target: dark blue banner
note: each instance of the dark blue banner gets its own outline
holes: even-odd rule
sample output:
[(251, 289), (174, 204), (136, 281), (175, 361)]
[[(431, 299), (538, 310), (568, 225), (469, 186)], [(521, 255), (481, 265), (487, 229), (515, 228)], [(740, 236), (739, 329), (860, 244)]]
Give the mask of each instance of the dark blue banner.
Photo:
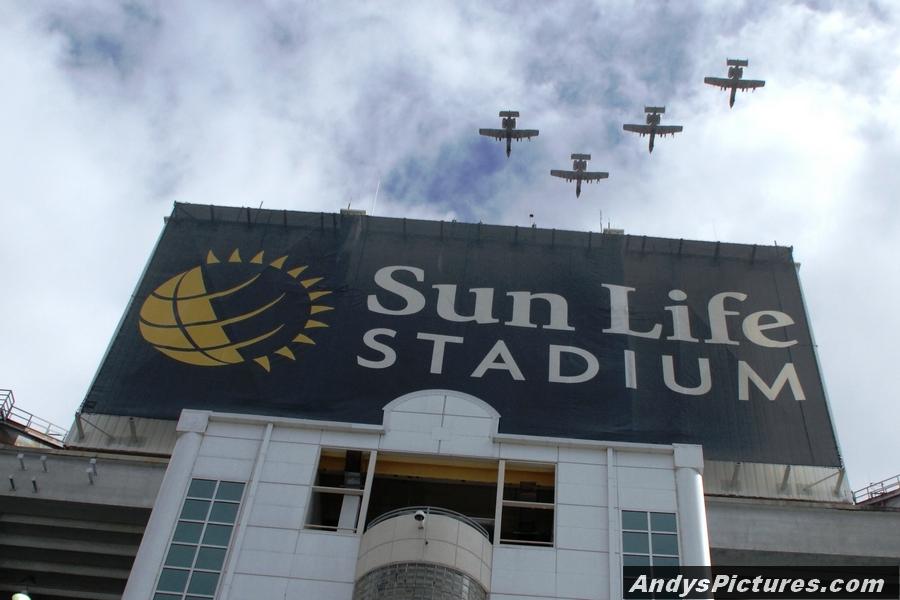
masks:
[(501, 432), (618, 441), (702, 444), (709, 459), (834, 466), (840, 463), (790, 248), (725, 244), (618, 235), (355, 216), (177, 204), (82, 408), (86, 412), (173, 419), (185, 408), (380, 424), (384, 405), (398, 396), (421, 389), (453, 389), (477, 396), (499, 410)]

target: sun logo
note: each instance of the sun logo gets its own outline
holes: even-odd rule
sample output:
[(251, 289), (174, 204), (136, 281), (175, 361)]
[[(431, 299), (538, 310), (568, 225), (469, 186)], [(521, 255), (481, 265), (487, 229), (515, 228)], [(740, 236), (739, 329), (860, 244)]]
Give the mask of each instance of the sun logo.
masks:
[(282, 256), (265, 265), (263, 252), (259, 252), (248, 262), (242, 262), (239, 250), (235, 249), (226, 262), (220, 261), (210, 250), (204, 263), (174, 276), (155, 289), (145, 300), (141, 308), (139, 327), (144, 339), (165, 355), (184, 363), (199, 366), (221, 366), (237, 364), (251, 360), (268, 372), (276, 355), (292, 361), (297, 359), (289, 344), (315, 345), (314, 340), (305, 332), (329, 326), (313, 316), (332, 310), (331, 306), (315, 303), (321, 298), (330, 294), (330, 290), (314, 289), (323, 277), (300, 279), (307, 266), (284, 269), (289, 256)]

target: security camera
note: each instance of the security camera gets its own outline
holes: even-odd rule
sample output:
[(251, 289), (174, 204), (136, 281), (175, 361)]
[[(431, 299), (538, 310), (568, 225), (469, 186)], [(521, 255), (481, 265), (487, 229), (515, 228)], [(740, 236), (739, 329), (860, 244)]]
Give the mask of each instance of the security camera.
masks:
[[(414, 514), (414, 518), (418, 526), (418, 529), (423, 530), (425, 529), (425, 522), (427, 514), (424, 510), (417, 510)], [(427, 538), (425, 543), (428, 543)]]

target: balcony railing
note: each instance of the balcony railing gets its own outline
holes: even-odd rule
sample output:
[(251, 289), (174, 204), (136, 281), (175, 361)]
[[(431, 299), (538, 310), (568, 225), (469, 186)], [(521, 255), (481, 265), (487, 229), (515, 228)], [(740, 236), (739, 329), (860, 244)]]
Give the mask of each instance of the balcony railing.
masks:
[(466, 524), (480, 532), (485, 538), (490, 539), (488, 532), (484, 527), (472, 518), (452, 510), (430, 506), (413, 506), (393, 510), (382, 514), (370, 521), (366, 527), (366, 530), (370, 529), (379, 523), (395, 517), (410, 514), (414, 514), (419, 511), (426, 512), (426, 518), (430, 515), (438, 515), (451, 517)]
[(16, 406), (12, 390), (0, 389), (0, 420), (6, 421), (61, 443), (67, 434), (67, 430), (39, 417)]
[(12, 390), (0, 389), (0, 419), (6, 420), (8, 415), (11, 411), (14, 404), (14, 396)]
[(854, 503), (861, 503), (888, 494), (896, 492), (900, 489), (900, 475), (896, 475), (879, 482), (871, 483), (867, 486), (859, 490), (853, 492)]

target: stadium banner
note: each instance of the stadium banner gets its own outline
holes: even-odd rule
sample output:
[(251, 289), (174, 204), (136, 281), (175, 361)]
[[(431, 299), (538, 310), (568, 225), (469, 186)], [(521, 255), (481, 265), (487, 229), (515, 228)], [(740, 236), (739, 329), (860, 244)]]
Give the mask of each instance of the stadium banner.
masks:
[(183, 408), (364, 423), (381, 423), (383, 406), (401, 395), (425, 389), (455, 390), (482, 398), (500, 413), (500, 432), (613, 441), (702, 444), (708, 459), (839, 467), (840, 460), (790, 248), (389, 218), (176, 204), (83, 404), (83, 412), (176, 419)]

